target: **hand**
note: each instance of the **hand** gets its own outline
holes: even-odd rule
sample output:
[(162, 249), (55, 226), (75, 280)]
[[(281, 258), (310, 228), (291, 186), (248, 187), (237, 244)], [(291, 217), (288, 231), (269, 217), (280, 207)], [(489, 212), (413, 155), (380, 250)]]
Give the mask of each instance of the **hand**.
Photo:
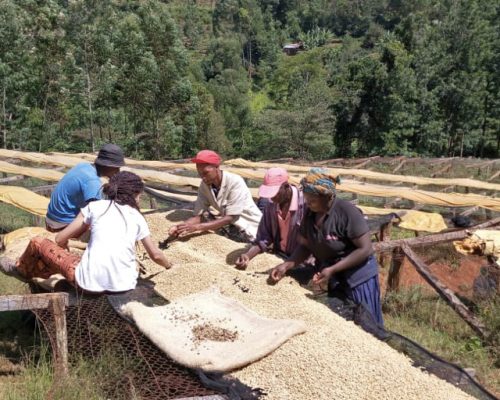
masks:
[(61, 241), (60, 239), (57, 243), (58, 246), (68, 251), (69, 251), (69, 240)]
[(322, 270), (314, 275), (312, 281), (313, 285), (316, 285), (322, 288), (324, 288), (328, 286), (328, 282), (330, 278), (333, 274), (333, 267), (327, 267)]
[(175, 225), (171, 227), (168, 232), (169, 236), (178, 236), (178, 227), (179, 226)]
[(286, 263), (282, 263), (272, 269), (269, 276), (268, 281), (269, 283), (274, 284), (280, 281), (285, 275), (288, 269), (288, 265)]
[(197, 224), (191, 224), (183, 223), (176, 226), (177, 237), (178, 236), (184, 236), (195, 232), (199, 230), (199, 225)]
[(248, 254), (246, 252), (239, 257), (238, 258), (235, 263), (236, 267), (237, 268), (243, 270), (247, 268), (249, 261), (250, 263), (250, 258)]

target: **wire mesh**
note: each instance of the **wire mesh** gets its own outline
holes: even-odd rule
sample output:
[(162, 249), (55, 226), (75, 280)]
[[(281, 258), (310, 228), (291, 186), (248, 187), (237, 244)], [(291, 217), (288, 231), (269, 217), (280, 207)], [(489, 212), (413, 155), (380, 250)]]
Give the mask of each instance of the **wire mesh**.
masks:
[[(196, 374), (189, 369), (177, 364), (154, 346), (137, 328), (121, 318), (113, 309), (105, 296), (91, 298), (79, 298), (77, 304), (67, 308), (67, 314), (68, 349), (70, 356), (70, 363), (80, 358), (94, 361), (111, 354), (119, 361), (112, 380), (104, 388), (106, 396), (113, 399), (128, 399), (132, 398), (153, 399), (174, 399), (199, 396), (205, 396), (217, 394), (214, 390), (204, 387)], [(52, 343), (55, 336), (53, 317), (48, 310), (39, 310), (36, 314), (45, 329), (48, 338)]]

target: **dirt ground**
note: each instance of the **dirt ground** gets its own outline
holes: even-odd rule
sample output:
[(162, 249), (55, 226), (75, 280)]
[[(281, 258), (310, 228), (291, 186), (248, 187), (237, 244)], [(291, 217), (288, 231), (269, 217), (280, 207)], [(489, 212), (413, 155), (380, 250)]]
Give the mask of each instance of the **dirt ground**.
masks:
[[(432, 275), (454, 292), (461, 296), (472, 299), (473, 295), (473, 286), (474, 280), (481, 274), (481, 268), (487, 265), (487, 261), (484, 257), (474, 256), (464, 256), (449, 262), (440, 260), (428, 264), (430, 270)], [(407, 288), (417, 285), (421, 286), (428, 292), (435, 293), (434, 289), (425, 281), (410, 262), (405, 258), (402, 263), (400, 273), (400, 287)], [(386, 293), (388, 269), (383, 268), (380, 275), (382, 295)]]

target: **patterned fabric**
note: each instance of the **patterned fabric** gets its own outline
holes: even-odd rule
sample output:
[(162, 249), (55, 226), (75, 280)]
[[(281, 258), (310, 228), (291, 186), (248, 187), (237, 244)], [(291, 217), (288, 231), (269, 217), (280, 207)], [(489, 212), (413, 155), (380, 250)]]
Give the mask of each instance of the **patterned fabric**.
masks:
[(336, 185), (340, 182), (340, 178), (329, 175), (325, 169), (319, 168), (312, 168), (307, 174), (301, 181), (301, 185), (304, 193), (309, 193), (317, 195), (326, 195), (328, 196), (335, 195), (336, 191)]
[(78, 255), (73, 254), (57, 245), (57, 244), (48, 239), (40, 237), (36, 237), (31, 240), (22, 256), (19, 258), (17, 268), (22, 276), (29, 280), (35, 277), (46, 279), (52, 275), (59, 273), (63, 275), (71, 284), (75, 284), (75, 269), (79, 262), (81, 257)]

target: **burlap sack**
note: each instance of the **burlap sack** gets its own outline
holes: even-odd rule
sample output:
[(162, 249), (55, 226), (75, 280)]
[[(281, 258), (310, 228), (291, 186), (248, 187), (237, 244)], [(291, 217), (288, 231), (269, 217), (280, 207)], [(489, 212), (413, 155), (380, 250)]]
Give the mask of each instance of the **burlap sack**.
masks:
[(157, 307), (149, 307), (137, 302), (130, 302), (122, 307), (123, 313), (134, 321), (140, 330), (159, 348), (175, 361), (190, 368), (199, 368), (208, 372), (226, 372), (246, 365), (260, 359), (273, 351), (293, 336), (305, 332), (307, 328), (303, 322), (292, 320), (278, 320), (261, 317), (238, 302), (221, 294), (217, 289), (211, 289), (178, 299), (168, 305)]

